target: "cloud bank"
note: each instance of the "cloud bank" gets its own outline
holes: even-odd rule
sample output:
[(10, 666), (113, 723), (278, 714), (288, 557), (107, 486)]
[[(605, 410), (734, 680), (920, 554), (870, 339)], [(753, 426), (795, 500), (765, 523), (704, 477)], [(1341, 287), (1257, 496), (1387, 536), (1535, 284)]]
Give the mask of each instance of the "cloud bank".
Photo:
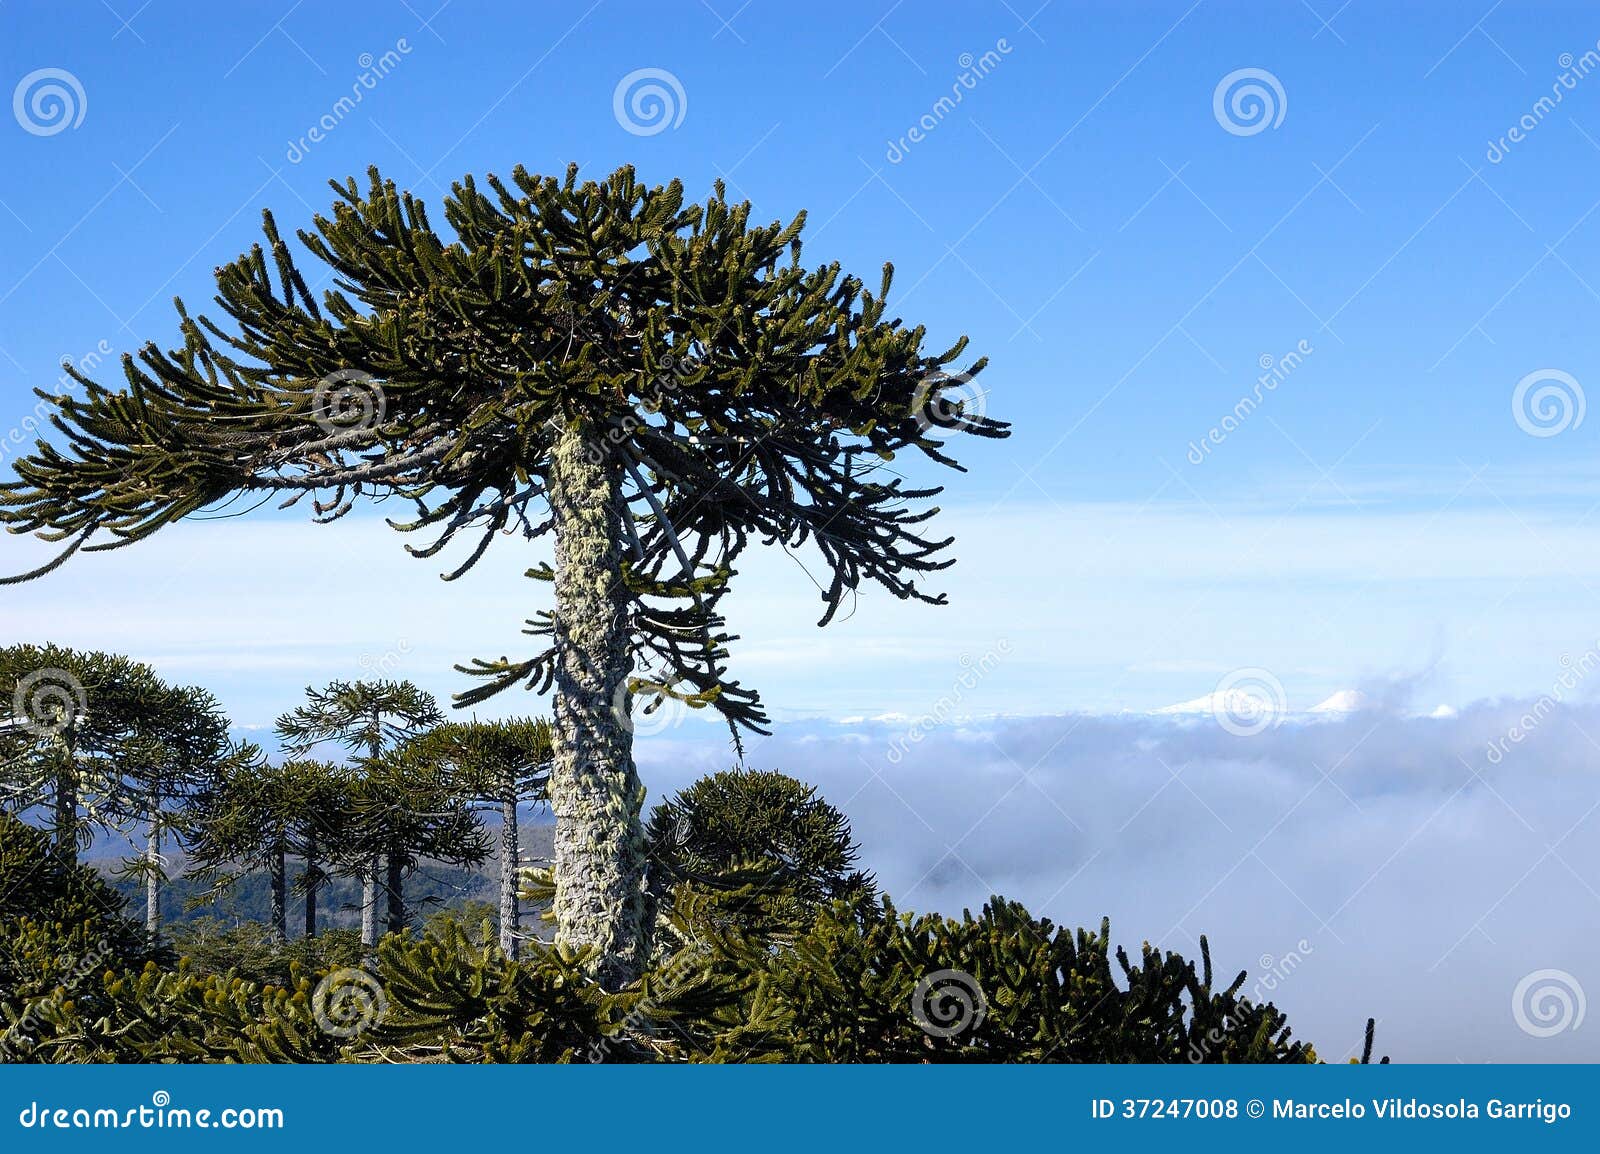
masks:
[[(1555, 994), (1540, 1000), (1538, 980), (1512, 1005), (1520, 982), (1539, 971), (1560, 970), (1600, 997), (1595, 948), (1600, 918), (1600, 707), (1548, 699), (1473, 705), (1453, 717), (1416, 717), (1382, 706), (1316, 721), (1290, 720), (1248, 738), (1229, 734), (1211, 718), (1073, 716), (993, 719), (936, 727), (908, 745), (906, 720), (789, 724), (750, 751), (749, 764), (802, 776), (849, 814), (867, 862), (903, 907), (959, 913), (998, 892), (1064, 924), (1094, 924), (1109, 914), (1116, 940), (1133, 948), (1143, 939), (1196, 957), (1200, 933), (1208, 934), (1219, 973), (1245, 971), (1329, 1061), (1356, 1050), (1366, 1017), (1377, 1017), (1382, 1050), (1403, 1061), (1600, 1061), (1600, 1028), (1575, 1026)], [(687, 724), (640, 742), (640, 763), (654, 798), (729, 762), (726, 748)], [(1569, 1024), (1542, 1038), (1523, 1029), (1547, 1030), (1564, 1016)]]

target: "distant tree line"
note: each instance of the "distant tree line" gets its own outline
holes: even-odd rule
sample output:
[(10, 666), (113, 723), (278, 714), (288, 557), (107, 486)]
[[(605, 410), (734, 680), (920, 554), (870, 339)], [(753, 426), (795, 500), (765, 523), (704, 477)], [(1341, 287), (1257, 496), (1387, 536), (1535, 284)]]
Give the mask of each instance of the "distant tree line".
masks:
[[(149, 944), (160, 946), (169, 863), (181, 853), (188, 878), (207, 887), (199, 901), (225, 894), (246, 875), (266, 875), (272, 896), (267, 928), (277, 942), (287, 942), (290, 898), (304, 903), (303, 936), (319, 934), (318, 896), (333, 878), (356, 878), (362, 886), (361, 943), (376, 947), (380, 904), (386, 932), (401, 932), (414, 917), (406, 902), (406, 879), (424, 861), (476, 868), (489, 858), (492, 843), (483, 817), (492, 812), (500, 825), (500, 947), (515, 957), (520, 939), (518, 806), (542, 800), (551, 757), (549, 726), (539, 719), (446, 722), (434, 698), (408, 681), (339, 681), (307, 690), (307, 701), (280, 716), (275, 731), (285, 755), (270, 760), (256, 744), (231, 740), (227, 720), (214, 696), (201, 688), (169, 686), (148, 667), (122, 656), (43, 645), (0, 647), (0, 701), (11, 708), (0, 720), (0, 804), (11, 813), (27, 814), (48, 833), (55, 856), (73, 863), (95, 835), (114, 832), (143, 840), (143, 852), (123, 863), (121, 873), (139, 880), (145, 893), (144, 927)], [(341, 752), (338, 760), (312, 756), (325, 748)]]

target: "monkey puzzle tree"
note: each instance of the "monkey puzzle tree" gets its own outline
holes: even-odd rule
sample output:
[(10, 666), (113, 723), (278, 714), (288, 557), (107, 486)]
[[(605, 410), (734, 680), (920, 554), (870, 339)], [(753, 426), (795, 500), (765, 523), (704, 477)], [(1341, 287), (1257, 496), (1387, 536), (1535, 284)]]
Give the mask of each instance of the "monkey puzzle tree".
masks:
[[(334, 681), (322, 689), (307, 688), (307, 703), (279, 717), (275, 730), (285, 749), (300, 755), (325, 742), (337, 743), (358, 757), (361, 774), (371, 773), (383, 753), (444, 721), (434, 697), (409, 681)], [(368, 947), (376, 944), (376, 901), (380, 863), (378, 856), (370, 855), (353, 867), (362, 880), (362, 943)], [(402, 863), (388, 862), (385, 883), (390, 891), (390, 903), (396, 900), (393, 890), (401, 884)]]
[(186, 819), (191, 841), (190, 875), (210, 882), (212, 894), (221, 894), (249, 870), (262, 869), (268, 874), (270, 901), (268, 924), (274, 938), (281, 943), (287, 939), (287, 857), (295, 851), (295, 825), (304, 808), (301, 791), (302, 763), (288, 762), (279, 765), (242, 767), (217, 775), (192, 799)]
[(318, 893), (329, 879), (329, 866), (337, 866), (352, 840), (350, 829), (350, 795), (352, 775), (348, 768), (324, 762), (296, 761), (299, 810), (293, 823), (303, 870), (298, 887), (304, 899), (304, 935), (313, 939), (318, 933)]
[(0, 803), (17, 812), (45, 807), (58, 854), (73, 859), (82, 840), (96, 831), (145, 829), (145, 852), (127, 865), (126, 873), (142, 880), (146, 898), (146, 929), (153, 940), (160, 934), (160, 889), (166, 873), (161, 850), (164, 837), (182, 834), (182, 825), (172, 808), (227, 765), (250, 763), (257, 751), (229, 741), (227, 720), (215, 698), (202, 688), (168, 686), (147, 666), (119, 655), (77, 651), (54, 645), (18, 645), (0, 648), (0, 708), (10, 705), (0, 723)]
[(920, 581), (950, 563), (943, 540), (924, 535), (938, 488), (909, 485), (883, 468), (902, 449), (957, 469), (943, 442), (954, 432), (1003, 437), (1007, 426), (983, 416), (970, 382), (985, 362), (947, 373), (966, 345), (925, 352), (925, 332), (888, 315), (889, 266), (876, 293), (834, 263), (807, 270), (800, 262), (803, 212), (788, 223), (753, 224), (749, 203), (729, 203), (720, 182), (704, 204), (686, 204), (681, 183), (646, 187), (625, 167), (600, 183), (578, 183), (575, 165), (562, 180), (528, 174), (457, 182), (442, 209), (454, 238), (439, 235), (423, 203), (371, 170), (368, 186), (335, 183), (336, 204), (298, 237), (335, 283), (316, 301), (269, 213), (262, 245), (217, 271), (218, 302), (233, 324), (193, 316), (178, 302), (181, 343), (124, 358), (125, 389), (110, 390), (69, 369), (86, 395), (46, 395), (62, 445), (41, 443), (0, 493), (0, 520), (67, 545), (36, 577), (78, 551), (122, 547), (235, 494), (310, 495), (317, 520), (336, 520), (363, 498), (398, 496), (415, 504), (417, 516), (395, 527), (437, 535), (415, 554), (434, 557), (465, 532), (472, 548), (447, 577), (467, 571), (501, 532), (554, 539), (554, 564), (530, 572), (554, 585), (554, 608), (528, 622), (545, 647), (531, 656), (473, 662), (484, 683), (459, 699), (468, 705), (516, 683), (554, 692), (555, 916), (564, 943), (595, 948), (595, 967), (608, 986), (629, 980), (648, 953), (640, 783), (634, 767), (629, 713), (634, 693), (718, 709), (734, 728), (765, 723), (758, 696), (729, 677), (721, 599), (749, 542), (815, 548), (825, 565), (823, 625), (865, 581), (901, 597), (942, 604)]
[(488, 841), (472, 805), (458, 792), (452, 771), (446, 766), (409, 756), (405, 746), (368, 764), (350, 790), (354, 841), (365, 857), (383, 857), (387, 866), (387, 932), (396, 934), (408, 926), (410, 911), (405, 900), (404, 881), (423, 858), (455, 865), (478, 866), (488, 855)]
[(701, 778), (654, 808), (646, 825), (653, 872), (659, 873), (658, 893), (680, 881), (716, 886), (720, 875), (758, 861), (766, 867), (768, 886), (809, 907), (842, 898), (871, 899), (877, 894), (874, 878), (856, 867), (859, 851), (846, 816), (820, 796), (816, 788), (775, 771), (727, 770)]
[(210, 896), (218, 896), (251, 870), (266, 870), (270, 903), (267, 921), (273, 937), (280, 942), (288, 939), (289, 857), (300, 857), (302, 865), (298, 888), (305, 898), (305, 937), (317, 935), (317, 892), (327, 880), (326, 866), (355, 845), (350, 816), (350, 773), (342, 766), (296, 758), (277, 765), (240, 765), (214, 775), (191, 797), (179, 820), (190, 848), (190, 875), (210, 882)]
[(453, 790), (460, 796), (491, 804), (498, 810), (500, 821), (499, 861), (500, 865), (499, 923), (501, 948), (512, 958), (518, 957), (520, 840), (518, 810), (520, 802), (545, 799), (552, 758), (551, 732), (547, 721), (523, 718), (504, 721), (451, 723), (439, 726), (408, 744), (407, 755), (423, 763), (438, 766), (450, 775)]

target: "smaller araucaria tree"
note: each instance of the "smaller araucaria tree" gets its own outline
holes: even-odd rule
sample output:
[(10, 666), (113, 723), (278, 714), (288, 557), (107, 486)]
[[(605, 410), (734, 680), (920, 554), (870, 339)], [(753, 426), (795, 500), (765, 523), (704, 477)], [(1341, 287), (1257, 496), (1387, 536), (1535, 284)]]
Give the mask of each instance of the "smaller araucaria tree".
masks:
[(70, 859), (93, 833), (116, 830), (132, 836), (141, 828), (145, 838), (143, 853), (128, 862), (125, 872), (143, 882), (147, 932), (154, 941), (161, 929), (161, 888), (167, 876), (162, 842), (182, 842), (181, 806), (215, 774), (253, 762), (259, 750), (230, 741), (227, 719), (215, 698), (202, 688), (169, 686), (150, 667), (116, 654), (78, 651), (54, 645), (15, 645), (0, 649), (0, 708), (10, 706), (0, 723), (0, 803), (14, 812), (43, 809), (58, 853)]
[(405, 879), (424, 859), (452, 865), (479, 866), (488, 856), (489, 842), (471, 802), (460, 794), (450, 768), (409, 756), (404, 746), (365, 765), (350, 789), (353, 835), (361, 855), (374, 860), (380, 857), (386, 862), (387, 933), (398, 933), (408, 926), (411, 912), (405, 899)]
[(221, 895), (249, 871), (262, 870), (268, 875), (270, 899), (269, 928), (276, 941), (287, 940), (288, 857), (307, 856), (307, 833), (325, 843), (329, 840), (310, 807), (325, 796), (326, 784), (337, 771), (335, 767), (311, 761), (287, 761), (277, 765), (244, 765), (218, 774), (192, 798), (183, 819), (190, 842), (190, 875), (210, 883), (212, 895)]
[(445, 723), (407, 744), (404, 754), (422, 764), (439, 766), (449, 774), (457, 795), (495, 807), (500, 821), (499, 862), (500, 881), (499, 910), (500, 945), (510, 958), (518, 957), (520, 940), (519, 871), (521, 860), (518, 805), (545, 799), (552, 758), (550, 726), (545, 720), (520, 718), (505, 721)]
[(753, 876), (761, 879), (759, 886), (807, 908), (837, 899), (870, 899), (876, 894), (873, 876), (856, 868), (859, 853), (846, 816), (820, 796), (815, 788), (779, 772), (735, 769), (703, 777), (653, 809), (647, 828), (653, 891), (662, 896), (673, 885), (685, 882), (716, 888), (729, 875), (742, 884)]
[[(335, 681), (321, 689), (307, 687), (307, 703), (281, 715), (276, 726), (278, 738), (287, 752), (301, 756), (322, 743), (337, 744), (354, 757), (358, 777), (371, 774), (383, 753), (414, 738), (444, 721), (435, 698), (410, 681)], [(381, 862), (375, 855), (354, 866), (362, 881), (362, 944), (373, 947), (377, 939), (377, 897)], [(383, 883), (392, 891), (398, 884), (403, 865), (390, 862)], [(391, 891), (390, 902), (398, 900)]]

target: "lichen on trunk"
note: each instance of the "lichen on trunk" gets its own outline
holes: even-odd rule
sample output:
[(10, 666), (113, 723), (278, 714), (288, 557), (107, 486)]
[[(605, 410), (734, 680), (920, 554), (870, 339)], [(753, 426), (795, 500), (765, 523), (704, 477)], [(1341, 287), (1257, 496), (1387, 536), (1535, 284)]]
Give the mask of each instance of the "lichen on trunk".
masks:
[(502, 816), (500, 850), (500, 885), (499, 908), (500, 946), (508, 957), (515, 959), (519, 954), (519, 920), (518, 873), (520, 862), (520, 839), (515, 782), (506, 782), (507, 793), (502, 800)]
[(162, 811), (159, 791), (152, 789), (150, 793), (148, 805), (148, 827), (145, 860), (144, 882), (146, 903), (145, 920), (147, 937), (152, 946), (159, 945), (162, 926), (160, 899), (160, 890), (163, 877), (163, 865), (160, 851)]
[(364, 947), (375, 947), (377, 939), (377, 882), (380, 862), (376, 856), (364, 863), (361, 873), (362, 888), (361, 911), (361, 942)]
[(554, 853), (554, 908), (558, 941), (574, 948), (595, 947), (599, 951), (591, 964), (600, 983), (616, 989), (637, 977), (649, 949), (644, 887), (645, 853), (641, 814), (644, 792), (633, 761), (627, 681), (632, 668), (627, 599), (622, 580), (619, 519), (621, 472), (600, 438), (587, 435), (581, 423), (567, 424), (552, 451), (546, 481), (555, 528), (555, 629), (554, 762), (547, 792), (556, 821)]

